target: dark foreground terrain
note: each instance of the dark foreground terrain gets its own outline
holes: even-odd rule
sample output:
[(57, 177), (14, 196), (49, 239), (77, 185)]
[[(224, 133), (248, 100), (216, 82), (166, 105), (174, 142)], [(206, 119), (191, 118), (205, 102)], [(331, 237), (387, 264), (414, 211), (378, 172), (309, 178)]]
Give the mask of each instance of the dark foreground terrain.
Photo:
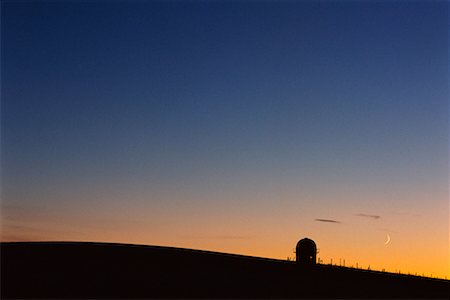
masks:
[(311, 267), (301, 267), (292, 262), (185, 249), (151, 246), (97, 243), (1, 243), (1, 298), (212, 298), (416, 298), (449, 298), (449, 281), (358, 270), (322, 265)]

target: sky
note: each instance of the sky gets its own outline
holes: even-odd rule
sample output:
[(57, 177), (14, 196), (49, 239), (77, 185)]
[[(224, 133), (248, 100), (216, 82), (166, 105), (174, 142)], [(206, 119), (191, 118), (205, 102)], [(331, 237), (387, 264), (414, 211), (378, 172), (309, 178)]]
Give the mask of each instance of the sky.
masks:
[(450, 278), (449, 257), (449, 4), (445, 1), (231, 1), (5, 1), (1, 2), (1, 241), (98, 241), (181, 247), (284, 259), (296, 257), (292, 250), (299, 239), (308, 237), (316, 241), (322, 263), (338, 263), (372, 269)]

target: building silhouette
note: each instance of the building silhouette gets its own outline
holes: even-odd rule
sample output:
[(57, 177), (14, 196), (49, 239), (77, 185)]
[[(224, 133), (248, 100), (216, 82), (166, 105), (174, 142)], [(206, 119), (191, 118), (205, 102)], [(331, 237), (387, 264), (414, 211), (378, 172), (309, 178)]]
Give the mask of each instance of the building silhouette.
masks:
[(316, 257), (317, 249), (316, 245), (314, 241), (308, 238), (305, 238), (300, 240), (297, 244), (296, 249), (296, 262), (300, 264), (309, 265), (315, 265), (316, 263)]

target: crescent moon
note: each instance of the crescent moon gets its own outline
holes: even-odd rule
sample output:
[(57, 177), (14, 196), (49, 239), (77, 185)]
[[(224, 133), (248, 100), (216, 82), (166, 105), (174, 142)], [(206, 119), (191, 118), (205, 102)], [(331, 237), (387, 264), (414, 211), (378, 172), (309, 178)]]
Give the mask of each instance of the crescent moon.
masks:
[(387, 239), (384, 244), (386, 245), (390, 243), (391, 239), (390, 235), (388, 233), (387, 235)]

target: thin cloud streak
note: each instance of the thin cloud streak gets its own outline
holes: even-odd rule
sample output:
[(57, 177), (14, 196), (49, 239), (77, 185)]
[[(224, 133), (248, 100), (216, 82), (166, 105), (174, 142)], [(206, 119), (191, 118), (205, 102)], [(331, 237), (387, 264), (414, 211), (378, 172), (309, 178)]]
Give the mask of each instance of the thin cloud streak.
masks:
[(423, 216), (423, 214), (415, 213), (399, 212), (392, 212), (397, 215), (410, 216), (415, 217), (419, 217)]
[(328, 219), (315, 219), (314, 221), (322, 222), (331, 223), (335, 223), (340, 224), (341, 222), (336, 220)]
[(359, 213), (360, 214), (356, 214), (356, 216), (363, 217), (365, 217), (375, 219), (379, 219), (382, 217), (378, 215), (373, 215), (369, 214)]
[(249, 239), (254, 237), (250, 235), (183, 235), (185, 236), (181, 236), (181, 238), (192, 239), (217, 239), (232, 240), (236, 240)]

